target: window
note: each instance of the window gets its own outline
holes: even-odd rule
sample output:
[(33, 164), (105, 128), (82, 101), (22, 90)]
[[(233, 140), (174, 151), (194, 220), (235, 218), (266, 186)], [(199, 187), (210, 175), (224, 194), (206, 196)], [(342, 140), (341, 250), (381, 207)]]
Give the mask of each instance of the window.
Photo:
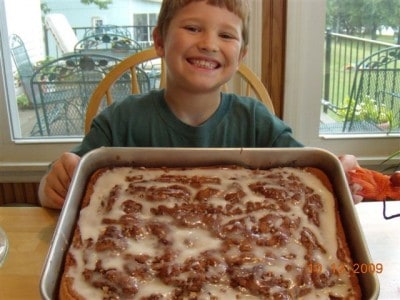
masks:
[(391, 9), (392, 5), (391, 0), (386, 1), (366, 0), (355, 2), (328, 0), (327, 3), (324, 62), (323, 107), (321, 117), (320, 134), (326, 136), (342, 134), (381, 136), (400, 135), (400, 45), (396, 45), (400, 33), (397, 33), (399, 13)]
[(320, 134), (319, 130), (320, 126), (321, 102), (323, 98), (324, 67), (325, 25), (326, 2), (317, 0), (307, 1), (288, 0), (287, 54), (286, 65), (284, 118), (294, 130), (296, 137), (307, 145), (325, 148), (337, 154), (350, 153), (359, 157), (361, 163), (374, 167), (378, 166), (380, 162), (392, 153), (400, 149), (400, 136), (395, 134), (389, 135), (383, 134), (379, 135), (346, 133), (333, 135)]
[[(16, 33), (25, 44), (26, 51), (32, 64), (37, 68), (41, 62), (51, 59), (56, 59), (68, 55), (68, 51), (62, 49), (54, 34), (48, 30), (42, 31), (42, 20), (46, 21), (45, 15), (54, 14), (61, 14), (66, 18), (61, 18), (65, 26), (63, 31), (64, 38), (68, 29), (70, 43), (62, 43), (67, 48), (75, 45), (73, 39), (82, 39), (89, 32), (106, 32), (110, 30), (127, 28), (133, 37), (135, 37), (134, 13), (145, 17), (139, 17), (141, 26), (147, 25), (151, 27), (155, 25), (161, 1), (128, 1), (115, 1), (106, 9), (98, 9), (94, 4), (84, 5), (78, 0), (48, 0), (44, 1), (36, 0), (0, 0), (0, 95), (0, 161), (0, 176), (2, 181), (38, 181), (46, 169), (48, 164), (63, 152), (69, 150), (82, 138), (78, 135), (41, 135), (34, 131), (35, 135), (30, 134), (38, 119), (29, 102), (26, 109), (22, 109), (20, 105), (26, 102), (27, 98), (17, 99), (23, 92), (22, 81), (11, 55), (9, 44), (9, 36)], [(248, 65), (257, 73), (261, 73), (259, 61), (255, 58), (260, 57), (261, 49), (260, 34), (261, 10), (262, 0), (253, 0), (250, 7), (254, 12), (251, 22), (251, 38), (254, 42), (251, 46), (247, 60)], [(56, 86), (51, 83), (47, 83), (40, 91), (56, 91)], [(148, 30), (143, 39), (143, 43), (151, 42), (151, 31)], [(121, 11), (128, 12), (122, 18)], [(29, 24), (20, 21), (21, 19), (28, 20)], [(49, 30), (49, 23), (45, 26)]]
[[(78, 119), (79, 114), (84, 115), (85, 100), (81, 94), (90, 95), (90, 91), (79, 82), (80, 75), (70, 76), (67, 84), (65, 77), (55, 70), (62, 70), (63, 58), (74, 55), (78, 56), (89, 52), (111, 57), (116, 57), (120, 60), (124, 58), (122, 51), (112, 51), (116, 40), (133, 39), (132, 44), (142, 43), (137, 47), (148, 48), (151, 44), (151, 31), (155, 23), (160, 4), (155, 2), (143, 2), (136, 1), (129, 5), (121, 2), (109, 4), (107, 9), (101, 9), (94, 4), (86, 5), (79, 0), (70, 1), (10, 0), (2, 0), (4, 27), (1, 28), (5, 74), (7, 82), (13, 81), (14, 85), (6, 84), (12, 134), (13, 139), (18, 140), (24, 139), (37, 140), (43, 138), (51, 138), (72, 137), (76, 140), (80, 135), (79, 130), (82, 126), (71, 119)], [(129, 11), (144, 11), (138, 15), (143, 17), (137, 27), (131, 20)], [(72, 58), (64, 61), (68, 69), (73, 62)], [(42, 64), (53, 62), (47, 69), (41, 69)], [(136, 36), (138, 28), (146, 34), (143, 36)], [(76, 88), (76, 92), (67, 92), (67, 87), (71, 89)], [(29, 20), (29, 24), (20, 22), (21, 19)], [(97, 46), (104, 42), (105, 50)], [(76, 107), (66, 107), (68, 101)], [(118, 12), (127, 11), (125, 17)], [(78, 110), (80, 100), (82, 110)], [(26, 8), (21, 12), (21, 6)], [(101, 60), (98, 56), (92, 58)], [(126, 51), (126, 55), (131, 53)]]
[[(287, 0), (288, 13), (287, 22), (287, 32), (284, 113), (283, 118), (293, 129), (296, 137), (307, 145), (325, 148), (337, 154), (352, 153), (358, 156), (364, 165), (375, 165), (391, 153), (400, 148), (400, 138), (395, 136), (374, 138), (370, 136), (336, 135), (327, 136), (319, 134), (321, 105), (323, 90), (323, 74), (326, 1), (315, 0), (307, 1)], [(41, 36), (41, 13), (39, 0), (0, 0), (0, 110), (0, 178), (6, 180), (38, 180), (48, 164), (61, 153), (70, 149), (79, 141), (81, 137), (43, 136), (31, 136), (27, 134), (33, 128), (26, 125), (29, 119), (26, 111), (18, 108), (16, 95), (21, 91), (13, 74), (15, 70), (8, 45), (9, 34), (17, 32), (26, 40), (27, 50), (35, 63), (45, 58), (47, 52), (52, 56), (63, 55), (51, 49), (30, 47), (34, 44), (39, 45), (46, 35)], [(133, 12), (142, 12), (148, 15), (149, 24), (153, 24), (160, 4), (153, 1), (133, 1), (128, 8), (132, 13), (127, 15), (127, 21), (121, 20), (119, 12), (116, 17), (111, 10), (99, 10), (94, 5), (82, 6), (79, 0), (46, 0), (47, 6), (51, 12), (65, 12), (64, 7), (72, 10), (75, 17), (76, 27), (93, 27), (92, 18), (96, 17), (103, 20), (103, 25), (131, 25)], [(258, 13), (253, 13), (250, 38), (252, 42), (250, 52), (246, 59), (248, 64), (260, 75), (260, 62), (256, 58), (262, 55), (257, 30), (262, 30), (259, 25), (262, 21)], [(262, 3), (266, 0), (250, 1), (253, 12), (260, 12)], [(114, 1), (115, 9), (119, 11), (127, 10), (125, 1)], [(37, 27), (22, 24), (21, 19), (28, 20), (35, 23)], [(140, 3), (143, 7), (135, 7), (133, 3)], [(29, 28), (28, 34), (21, 34)], [(32, 113), (29, 118), (36, 118)], [(13, 10), (11, 3), (17, 9)], [(47, 35), (50, 40), (53, 35)], [(122, 24), (115, 24), (118, 20)], [(30, 40), (33, 36), (37, 40)]]
[[(149, 20), (153, 24), (160, 7), (160, 1), (115, 1), (105, 9), (99, 9), (95, 4), (85, 5), (79, 0), (0, 0), (0, 127), (0, 177), (4, 180), (22, 180), (20, 174), (29, 181), (38, 180), (48, 164), (61, 153), (70, 149), (81, 139), (81, 134), (41, 134), (38, 125), (38, 119), (42, 125), (49, 121), (55, 123), (60, 121), (56, 113), (52, 114), (53, 120), (44, 120), (40, 111), (36, 112), (29, 93), (30, 77), (25, 77), (26, 72), (36, 71), (44, 62), (53, 61), (74, 53), (74, 47), (76, 43), (90, 33), (95, 34), (109, 32), (123, 33), (133, 38), (134, 25), (132, 19), (133, 12), (141, 12), (149, 16)], [(53, 92), (62, 94), (50, 78), (43, 77), (44, 84), (36, 92), (48, 95)], [(22, 67), (18, 70), (11, 50), (15, 50)], [(55, 21), (62, 29), (51, 27)], [(42, 99), (38, 101), (39, 107), (43, 106), (41, 101), (46, 101)], [(11, 39), (15, 49), (10, 49)], [(51, 14), (55, 19), (47, 18)], [(122, 16), (121, 11), (127, 13)], [(59, 105), (58, 110), (63, 109)]]
[(96, 28), (97, 27), (102, 27), (104, 23), (102, 19), (100, 17), (94, 16), (96, 17), (92, 17), (92, 27)]
[(140, 14), (133, 14), (133, 23), (135, 27), (135, 32), (136, 40), (140, 42), (145, 45), (151, 45), (152, 43), (152, 31), (155, 25), (156, 25), (158, 14), (153, 13), (151, 14), (146, 14), (142, 13)]

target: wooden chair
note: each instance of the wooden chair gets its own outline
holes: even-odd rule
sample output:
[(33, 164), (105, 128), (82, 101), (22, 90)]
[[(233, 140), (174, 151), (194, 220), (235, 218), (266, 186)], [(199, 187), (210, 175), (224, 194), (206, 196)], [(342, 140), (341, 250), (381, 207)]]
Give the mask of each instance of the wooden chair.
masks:
[[(86, 113), (85, 124), (85, 134), (89, 131), (93, 119), (96, 115), (104, 100), (108, 106), (114, 101), (112, 94), (116, 94), (112, 90), (113, 84), (128, 73), (131, 79), (131, 91), (133, 95), (142, 92), (139, 86), (138, 73), (137, 68), (144, 69), (152, 83), (150, 88), (161, 88), (165, 87), (166, 81), (166, 74), (163, 60), (158, 57), (154, 48), (149, 48), (133, 55), (125, 59), (118, 64), (107, 74), (94, 91), (89, 101)], [(240, 94), (248, 96), (252, 96), (258, 99), (265, 104), (270, 111), (274, 113), (273, 105), (270, 97), (265, 87), (253, 71), (249, 69), (246, 65), (241, 64), (235, 77), (224, 87), (224, 91), (232, 90), (235, 86), (234, 92)]]

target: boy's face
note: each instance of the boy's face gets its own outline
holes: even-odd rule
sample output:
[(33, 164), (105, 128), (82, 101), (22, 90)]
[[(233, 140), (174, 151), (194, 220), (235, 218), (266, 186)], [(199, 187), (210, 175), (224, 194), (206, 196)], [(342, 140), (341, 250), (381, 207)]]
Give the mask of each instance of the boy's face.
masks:
[(191, 88), (193, 92), (205, 92), (218, 89), (233, 76), (246, 52), (243, 48), (242, 33), (242, 22), (240, 18), (226, 9), (210, 5), (203, 1), (188, 4), (178, 11), (171, 21), (165, 37), (161, 37), (157, 29), (154, 34), (155, 45), (158, 55), (164, 57), (168, 68), (167, 79), (169, 88), (178, 85), (186, 89)]

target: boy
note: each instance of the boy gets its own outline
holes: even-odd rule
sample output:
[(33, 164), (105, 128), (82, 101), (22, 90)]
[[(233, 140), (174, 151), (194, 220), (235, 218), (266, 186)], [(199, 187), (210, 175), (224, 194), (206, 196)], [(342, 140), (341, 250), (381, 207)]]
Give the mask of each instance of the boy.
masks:
[(40, 201), (43, 206), (58, 208), (62, 207), (72, 176), (81, 156), (93, 149), (104, 146), (147, 147), (301, 147), (302, 145), (292, 137), (290, 128), (268, 111), (260, 101), (231, 94), (221, 94), (221, 87), (232, 77), (247, 52), (249, 11), (245, 0), (163, 0), (157, 25), (153, 33), (154, 45), (158, 55), (165, 59), (167, 70), (167, 81), (165, 90), (154, 91), (141, 95), (132, 95), (122, 102), (113, 104), (107, 108), (94, 120), (90, 131), (84, 138), (81, 144), (69, 153), (65, 153), (53, 163), (48, 173), (42, 178), (39, 190)]

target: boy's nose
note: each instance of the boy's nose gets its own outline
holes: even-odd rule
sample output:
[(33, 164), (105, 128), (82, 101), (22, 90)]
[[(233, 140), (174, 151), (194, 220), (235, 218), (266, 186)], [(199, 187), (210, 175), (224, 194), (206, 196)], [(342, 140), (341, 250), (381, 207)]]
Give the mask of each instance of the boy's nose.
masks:
[(199, 42), (199, 47), (202, 51), (213, 52), (217, 52), (219, 48), (218, 44), (217, 39), (213, 34), (204, 34)]

